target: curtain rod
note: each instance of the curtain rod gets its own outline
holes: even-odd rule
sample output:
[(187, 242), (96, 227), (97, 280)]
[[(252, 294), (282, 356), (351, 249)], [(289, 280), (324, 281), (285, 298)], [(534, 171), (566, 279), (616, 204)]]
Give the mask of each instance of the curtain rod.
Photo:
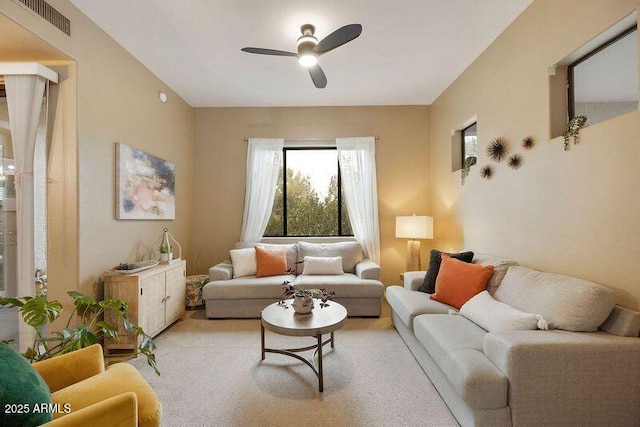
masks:
[[(287, 142), (293, 142), (297, 141), (302, 142), (320, 142), (331, 141), (335, 141), (336, 138), (285, 138), (284, 141)], [(380, 138), (378, 136), (373, 136), (376, 141)], [(245, 137), (243, 141), (248, 142), (249, 138)]]

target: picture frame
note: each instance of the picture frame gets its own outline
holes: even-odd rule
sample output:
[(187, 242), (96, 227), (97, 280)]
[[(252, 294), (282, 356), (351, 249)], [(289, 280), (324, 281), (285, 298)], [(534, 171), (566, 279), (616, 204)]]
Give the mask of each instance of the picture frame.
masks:
[(116, 220), (175, 220), (175, 164), (123, 143), (116, 143)]

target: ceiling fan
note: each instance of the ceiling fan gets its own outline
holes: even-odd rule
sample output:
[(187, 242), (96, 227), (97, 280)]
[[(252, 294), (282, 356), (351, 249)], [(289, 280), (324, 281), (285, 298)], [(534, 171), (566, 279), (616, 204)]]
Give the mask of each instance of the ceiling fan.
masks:
[(298, 53), (269, 49), (250, 47), (241, 48), (241, 50), (248, 53), (281, 56), (297, 57), (300, 64), (308, 69), (314, 84), (317, 88), (325, 88), (327, 84), (327, 80), (325, 75), (318, 63), (318, 57), (332, 50), (357, 38), (362, 33), (362, 26), (359, 24), (350, 24), (342, 27), (327, 36), (320, 41), (314, 36), (315, 28), (312, 24), (306, 24), (300, 27), (302, 35), (297, 41), (297, 47)]

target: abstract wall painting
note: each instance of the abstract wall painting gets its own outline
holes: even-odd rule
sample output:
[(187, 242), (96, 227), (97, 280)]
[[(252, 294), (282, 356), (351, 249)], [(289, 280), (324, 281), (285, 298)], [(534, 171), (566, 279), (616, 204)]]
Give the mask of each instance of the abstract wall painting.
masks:
[(175, 164), (162, 159), (122, 143), (116, 143), (116, 219), (125, 220), (164, 220), (175, 219)]

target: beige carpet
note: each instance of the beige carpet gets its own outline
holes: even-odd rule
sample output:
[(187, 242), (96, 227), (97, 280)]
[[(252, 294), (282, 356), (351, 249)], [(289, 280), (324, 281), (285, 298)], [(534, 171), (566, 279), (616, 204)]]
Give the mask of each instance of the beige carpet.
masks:
[[(392, 325), (387, 305), (380, 319), (349, 318), (343, 329), (335, 333), (336, 347), (325, 346), (324, 369), (324, 393), (319, 393), (317, 379), (309, 367), (294, 359), (283, 355), (267, 353), (265, 362), (260, 360), (260, 320), (207, 320), (203, 310), (187, 312), (187, 319), (176, 323), (156, 338), (158, 362), (162, 375), (157, 377), (141, 358), (132, 361), (155, 389), (163, 405), (163, 426), (437, 426), (458, 426), (456, 421)], [(315, 339), (285, 337), (266, 331), (266, 347), (290, 348), (312, 344)]]

